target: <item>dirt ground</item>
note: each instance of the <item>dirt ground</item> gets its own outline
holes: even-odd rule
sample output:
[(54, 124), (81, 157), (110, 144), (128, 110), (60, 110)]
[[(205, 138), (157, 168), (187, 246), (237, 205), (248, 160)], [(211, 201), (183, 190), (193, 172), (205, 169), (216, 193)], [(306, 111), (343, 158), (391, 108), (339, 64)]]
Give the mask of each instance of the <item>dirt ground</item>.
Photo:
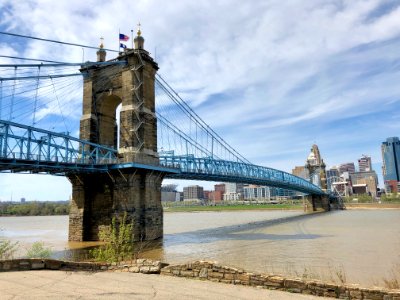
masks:
[(279, 291), (266, 290), (261, 288), (231, 285), (219, 283), (158, 275), (148, 275), (132, 273), (100, 272), (96, 273), (82, 272), (69, 272), (61, 271), (42, 270), (38, 271), (0, 272), (0, 299), (100, 299), (169, 299), (173, 300), (182, 299), (270, 299), (279, 300), (302, 299), (329, 299), (314, 296), (295, 294)]

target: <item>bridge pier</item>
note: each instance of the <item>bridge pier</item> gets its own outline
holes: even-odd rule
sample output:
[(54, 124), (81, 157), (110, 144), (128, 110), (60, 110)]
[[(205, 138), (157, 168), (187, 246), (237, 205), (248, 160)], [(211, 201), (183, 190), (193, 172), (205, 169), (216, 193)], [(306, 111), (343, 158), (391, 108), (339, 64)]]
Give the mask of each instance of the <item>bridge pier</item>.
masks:
[[(113, 163), (121, 165), (125, 164), (123, 168), (104, 173), (80, 174), (70, 174), (69, 178), (72, 184), (72, 196), (69, 227), (69, 241), (86, 241), (99, 239), (98, 233), (101, 227), (110, 225), (113, 216), (122, 216), (126, 211), (128, 222), (133, 222), (134, 229), (133, 234), (135, 240), (153, 240), (163, 236), (163, 215), (161, 203), (161, 185), (164, 174), (160, 171), (153, 170), (151, 166), (158, 166), (159, 162), (157, 150), (157, 122), (155, 112), (155, 74), (158, 69), (158, 65), (143, 48), (144, 40), (139, 30), (135, 41), (135, 49), (126, 50), (115, 59), (126, 64), (87, 67), (84, 69), (83, 108), (80, 126), (80, 138), (98, 144), (104, 145), (118, 150), (118, 161)], [(102, 44), (98, 52), (98, 61), (105, 61), (106, 54)], [(134, 168), (135, 163), (148, 166), (148, 169)], [(116, 112), (120, 105), (120, 122), (118, 127)], [(87, 144), (87, 148), (79, 150), (89, 152), (93, 150)]]
[(160, 188), (163, 175), (160, 173), (142, 171), (134, 173), (92, 174), (70, 176), (69, 178), (73, 186), (73, 194), (71, 202), (69, 225), (69, 241), (95, 241), (99, 239), (98, 233), (100, 228), (111, 224), (112, 217), (117, 216), (122, 216), (126, 211), (127, 215), (127, 222), (133, 222), (133, 236), (135, 241), (148, 240), (153, 240), (162, 237), (163, 233), (163, 212), (161, 204), (161, 192)]
[(305, 211), (311, 212), (316, 211), (330, 211), (330, 204), (328, 195), (309, 195), (305, 197)]

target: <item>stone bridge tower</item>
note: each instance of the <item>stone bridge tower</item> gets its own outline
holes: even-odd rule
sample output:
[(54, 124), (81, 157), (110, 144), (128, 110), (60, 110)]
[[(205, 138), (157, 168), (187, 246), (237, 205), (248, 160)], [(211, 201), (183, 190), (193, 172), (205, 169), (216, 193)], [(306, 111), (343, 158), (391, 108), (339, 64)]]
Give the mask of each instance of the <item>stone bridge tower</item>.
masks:
[[(305, 168), (308, 169), (310, 176), (310, 181), (314, 184), (319, 186), (325, 192), (327, 191), (326, 176), (326, 166), (320, 154), (318, 146), (313, 144), (309, 155), (306, 162)], [(309, 205), (307, 205), (307, 210), (312, 211), (321, 210), (330, 211), (329, 198), (325, 196), (310, 195), (308, 198)]]
[[(135, 48), (126, 50), (113, 60), (127, 63), (98, 65), (83, 69), (84, 74), (83, 111), (80, 123), (80, 138), (98, 144), (104, 145), (118, 149), (119, 163), (126, 163), (126, 168), (113, 171), (107, 173), (79, 174), (69, 174), (69, 179), (72, 184), (72, 195), (69, 225), (69, 241), (83, 241), (98, 240), (99, 227), (109, 225), (113, 216), (123, 215), (127, 211), (128, 219), (134, 222), (134, 240), (150, 240), (162, 237), (163, 231), (163, 218), (161, 202), (161, 184), (164, 174), (156, 171), (134, 168), (131, 163), (157, 164), (158, 160), (157, 151), (157, 124), (155, 114), (155, 76), (158, 66), (143, 47), (144, 41), (139, 29), (138, 34), (134, 40)], [(107, 56), (102, 43), (96, 57), (99, 62), (104, 62)], [(117, 107), (120, 107), (120, 119), (117, 125)]]

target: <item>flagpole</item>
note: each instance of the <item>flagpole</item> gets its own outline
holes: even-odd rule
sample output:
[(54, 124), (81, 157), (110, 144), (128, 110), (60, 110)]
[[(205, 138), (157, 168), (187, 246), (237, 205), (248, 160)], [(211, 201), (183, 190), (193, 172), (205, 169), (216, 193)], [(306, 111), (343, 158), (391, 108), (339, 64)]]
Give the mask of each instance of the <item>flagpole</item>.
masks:
[(131, 39), (132, 49), (134, 49), (134, 44), (133, 40), (134, 42), (133, 35), (133, 29), (131, 29), (131, 37), (132, 41)]
[(118, 41), (118, 52), (120, 52), (120, 29), (119, 27)]

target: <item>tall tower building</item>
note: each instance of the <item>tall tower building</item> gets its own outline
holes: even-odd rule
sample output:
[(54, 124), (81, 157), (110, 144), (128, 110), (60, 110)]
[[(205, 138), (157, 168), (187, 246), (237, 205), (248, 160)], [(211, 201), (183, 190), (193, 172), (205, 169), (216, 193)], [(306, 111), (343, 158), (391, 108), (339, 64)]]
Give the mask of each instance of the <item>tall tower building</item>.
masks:
[(348, 162), (350, 163), (345, 163), (341, 164), (338, 166), (339, 174), (341, 175), (346, 172), (350, 173), (354, 173), (355, 171), (355, 166), (353, 162)]
[(390, 137), (384, 142), (382, 144), (381, 148), (382, 152), (383, 164), (382, 168), (384, 180), (387, 181), (391, 180), (400, 181), (400, 142), (398, 137)]
[(183, 188), (184, 200), (200, 200), (204, 198), (204, 190), (202, 186), (194, 185), (190, 186), (188, 186)]
[(322, 158), (321, 157), (318, 146), (314, 144), (311, 149), (310, 153), (307, 159), (305, 167), (308, 171), (310, 175), (311, 182), (321, 187), (321, 189), (325, 190), (327, 189), (326, 174), (326, 166)]
[(371, 157), (363, 154), (361, 158), (359, 160), (358, 158), (359, 171), (362, 172), (368, 172), (372, 171), (372, 166)]

